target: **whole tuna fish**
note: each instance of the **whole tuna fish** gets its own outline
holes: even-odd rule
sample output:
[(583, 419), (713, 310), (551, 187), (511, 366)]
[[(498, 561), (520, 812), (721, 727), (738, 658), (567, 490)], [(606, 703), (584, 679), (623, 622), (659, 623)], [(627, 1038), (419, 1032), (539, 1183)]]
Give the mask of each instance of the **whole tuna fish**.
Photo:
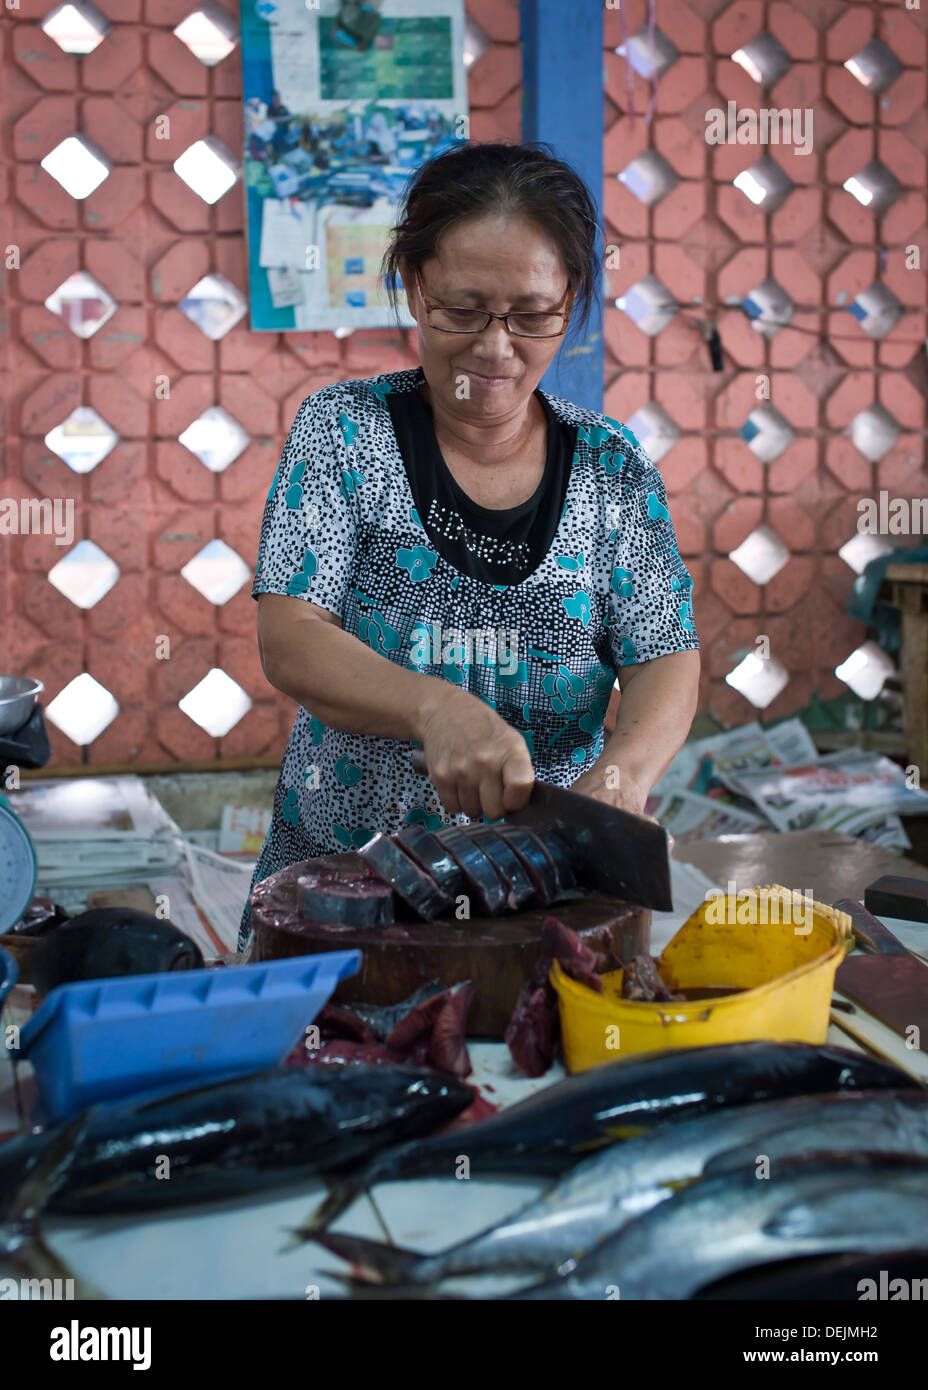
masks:
[(928, 1161), (914, 1157), (821, 1151), (804, 1157), (776, 1160), (767, 1181), (759, 1178), (753, 1160), (748, 1168), (702, 1179), (639, 1217), (587, 1253), (568, 1272), (510, 1296), (522, 1300), (680, 1300), (735, 1271), (806, 1255), (873, 1250), (902, 1250), (919, 1246), (928, 1227)]
[(62, 984), (85, 980), (201, 968), (204, 960), (196, 943), (170, 921), (132, 908), (93, 908), (42, 936), (27, 960), (23, 978), (44, 994)]
[(837, 1093), (748, 1106), (684, 1121), (610, 1148), (579, 1163), (538, 1198), (499, 1224), (436, 1254), (423, 1254), (337, 1232), (318, 1233), (319, 1244), (353, 1262), (355, 1276), (389, 1284), (431, 1284), (459, 1275), (533, 1269), (551, 1274), (566, 1261), (576, 1258), (644, 1212), (673, 1196), (676, 1188), (714, 1169), (746, 1168), (761, 1153), (772, 1159), (826, 1148), (915, 1154), (928, 1160), (928, 1090), (891, 1092)]
[[(26, 1221), (26, 1213), (98, 1214), (145, 1210), (246, 1194), (313, 1177), (369, 1155), (386, 1145), (425, 1133), (449, 1121), (474, 1101), (472, 1089), (450, 1077), (406, 1066), (351, 1066), (335, 1068), (295, 1067), (277, 1069), (95, 1106), (82, 1117), (69, 1151), (47, 1184), (34, 1179), (73, 1127), (60, 1126), (15, 1137), (0, 1147), (0, 1226)], [(22, 1191), (31, 1193), (24, 1207)]]
[(298, 1234), (309, 1235), (334, 1220), (365, 1187), (381, 1182), (424, 1176), (455, 1176), (462, 1155), (468, 1159), (470, 1178), (514, 1173), (556, 1177), (592, 1150), (654, 1130), (659, 1124), (767, 1100), (845, 1090), (920, 1089), (919, 1084), (898, 1068), (846, 1049), (793, 1042), (777, 1043), (761, 1041), (638, 1055), (600, 1066), (554, 1084), (461, 1133), (441, 1136), (383, 1154), (363, 1172), (338, 1185)]

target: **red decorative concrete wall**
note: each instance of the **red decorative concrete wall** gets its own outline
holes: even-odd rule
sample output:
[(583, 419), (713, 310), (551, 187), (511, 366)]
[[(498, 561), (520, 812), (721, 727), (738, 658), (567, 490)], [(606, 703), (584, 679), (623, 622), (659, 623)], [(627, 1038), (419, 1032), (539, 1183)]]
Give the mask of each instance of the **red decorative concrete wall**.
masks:
[[(215, 68), (203, 67), (172, 33), (196, 0), (95, 0), (114, 27), (94, 54), (68, 57), (37, 26), (53, 6), (48, 0), (22, 0), (0, 28), (0, 83), (4, 107), (0, 198), (12, 209), (2, 241), (20, 247), (21, 267), (2, 274), (6, 344), (0, 497), (75, 498), (77, 539), (92, 539), (120, 568), (119, 582), (90, 610), (77, 609), (46, 578), (63, 553), (48, 535), (0, 540), (0, 667), (41, 677), (47, 702), (86, 670), (118, 700), (120, 714), (84, 751), (53, 727), (54, 767), (280, 755), (292, 721), (293, 704), (270, 689), (259, 666), (249, 585), (217, 608), (188, 584), (179, 571), (209, 540), (220, 538), (252, 566), (263, 504), (284, 437), (303, 396), (330, 381), (414, 365), (412, 334), (361, 330), (342, 340), (329, 333), (251, 333), (244, 320), (217, 343), (206, 338), (176, 306), (200, 277), (217, 271), (247, 294), (241, 186), (208, 207), (170, 167), (185, 147), (208, 133), (241, 155), (241, 74), (237, 50)], [(766, 713), (777, 716), (842, 688), (831, 673), (864, 636), (842, 613), (854, 574), (834, 553), (855, 532), (857, 498), (886, 488), (906, 496), (925, 495), (925, 275), (902, 270), (902, 249), (915, 242), (927, 264), (925, 18), (901, 4), (657, 2), (657, 22), (680, 53), (658, 85), (654, 121), (644, 124), (649, 86), (634, 79), (635, 122), (630, 121), (618, 14), (605, 11), (605, 239), (620, 248), (620, 269), (609, 271), (613, 298), (650, 272), (682, 303), (717, 304), (773, 275), (804, 313), (767, 342), (734, 307), (718, 313), (726, 370), (712, 373), (693, 309), (650, 338), (616, 307), (606, 310), (606, 412), (623, 419), (652, 400), (661, 404), (682, 433), (661, 463), (680, 540), (696, 582), (696, 617), (705, 650), (703, 705), (728, 722), (742, 722), (755, 712), (723, 679), (760, 632), (790, 670), (790, 683)], [(729, 57), (761, 28), (776, 34), (794, 64), (765, 100), (768, 105), (816, 107), (816, 149), (810, 157), (773, 151), (798, 186), (778, 213), (766, 219), (730, 183), (762, 151), (704, 142), (706, 107), (759, 104), (761, 91)], [(521, 65), (517, 5), (509, 0), (468, 0), (468, 11), (493, 42), (469, 74), (472, 139), (519, 138)], [(47, 449), (43, 437), (78, 405), (92, 405), (119, 435), (119, 444), (92, 472), (79, 476)], [(253, 707), (224, 738), (214, 739), (177, 708), (177, 702), (215, 666), (249, 694)], [(43, 303), (66, 276), (82, 268), (104, 285), (120, 307), (93, 337), (81, 341)], [(248, 448), (225, 472), (213, 475), (176, 438), (205, 408), (223, 405), (252, 436)], [(114, 166), (104, 184), (82, 203), (66, 194), (38, 163), (61, 140), (82, 131)], [(751, 410), (757, 373), (771, 375), (773, 403), (789, 420), (796, 437), (774, 464), (760, 464), (737, 433)], [(875, 343), (838, 307), (881, 277), (907, 311), (893, 332)], [(770, 526), (790, 549), (790, 560), (768, 585), (757, 586), (727, 556), (761, 523)], [(905, 70), (882, 99), (873, 99), (841, 66), (875, 33), (896, 53)], [(902, 426), (897, 443), (877, 465), (865, 462), (844, 433), (855, 413), (878, 400)], [(661, 152), (680, 178), (675, 190), (649, 211), (615, 176), (647, 148)], [(840, 185), (876, 156), (895, 173), (903, 193), (881, 222), (863, 210)], [(627, 0), (630, 32), (646, 21), (645, 4)], [(172, 140), (153, 139), (153, 122), (171, 115)], [(156, 660), (158, 637), (171, 638), (171, 660)], [(156, 399), (155, 384), (166, 375), (170, 399)]]
[[(907, 11), (903, 2), (846, 4), (835, 0), (738, 0), (656, 0), (657, 25), (680, 53), (659, 83), (653, 123), (644, 125), (650, 85), (634, 79), (634, 127), (628, 115), (626, 64), (613, 51), (622, 41), (619, 14), (606, 12), (605, 213), (608, 239), (620, 247), (620, 269), (609, 274), (617, 297), (650, 272), (681, 302), (723, 306), (729, 296), (742, 298), (769, 275), (798, 306), (793, 318), (767, 343), (740, 309), (722, 307), (715, 316), (724, 348), (724, 372), (713, 373), (696, 318), (709, 316), (698, 307), (649, 339), (617, 308), (606, 312), (606, 413), (623, 420), (650, 400), (661, 404), (682, 434), (660, 463), (681, 547), (695, 581), (695, 615), (703, 650), (702, 706), (725, 723), (740, 724), (757, 713), (723, 678), (763, 633), (791, 680), (761, 717), (778, 718), (806, 705), (815, 690), (825, 699), (846, 690), (833, 671), (865, 638), (865, 628), (844, 615), (854, 573), (835, 552), (855, 534), (860, 497), (926, 497), (926, 277), (928, 273), (926, 43), (928, 7)], [(767, 218), (730, 181), (765, 153), (754, 145), (707, 145), (705, 112), (734, 100), (740, 108), (814, 108), (813, 153), (773, 146), (768, 151), (797, 185), (780, 209)], [(796, 436), (776, 461), (763, 465), (738, 435), (755, 401), (755, 376), (769, 374), (772, 404), (787, 418)], [(759, 525), (769, 526), (790, 550), (789, 561), (769, 583), (759, 587), (726, 557)], [(661, 153), (681, 180), (650, 212), (615, 176), (647, 148)], [(778, 39), (793, 65), (766, 94), (730, 56), (764, 29)], [(906, 311), (892, 332), (874, 342), (846, 308), (874, 279), (884, 281)], [(901, 426), (897, 441), (878, 464), (868, 462), (846, 436), (852, 418), (877, 401)], [(872, 96), (842, 65), (876, 35), (891, 49), (904, 69), (881, 98)], [(874, 158), (886, 165), (902, 185), (898, 199), (880, 221), (841, 186)], [(631, 34), (648, 20), (645, 0), (621, 0)], [(905, 247), (920, 247), (921, 269), (905, 269)]]

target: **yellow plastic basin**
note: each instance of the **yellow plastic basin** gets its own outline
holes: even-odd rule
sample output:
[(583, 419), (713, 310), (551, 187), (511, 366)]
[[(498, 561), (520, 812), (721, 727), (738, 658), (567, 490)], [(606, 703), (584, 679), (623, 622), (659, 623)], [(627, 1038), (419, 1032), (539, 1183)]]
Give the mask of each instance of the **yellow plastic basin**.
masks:
[(849, 915), (776, 884), (709, 898), (679, 929), (660, 957), (660, 975), (672, 989), (735, 987), (745, 992), (678, 1003), (632, 1002), (621, 998), (623, 970), (603, 975), (603, 995), (567, 977), (556, 962), (549, 976), (558, 996), (565, 1064), (572, 1073), (633, 1053), (762, 1039), (804, 1041), (820, 1045), (825, 1040), (835, 973), (853, 935)]

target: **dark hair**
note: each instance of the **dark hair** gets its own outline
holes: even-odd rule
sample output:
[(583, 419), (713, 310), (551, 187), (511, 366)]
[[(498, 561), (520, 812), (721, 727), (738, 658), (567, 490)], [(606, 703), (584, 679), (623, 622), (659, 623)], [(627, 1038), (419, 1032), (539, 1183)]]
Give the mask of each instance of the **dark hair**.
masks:
[(576, 291), (568, 335), (585, 326), (597, 297), (601, 262), (596, 245), (597, 232), (596, 207), (582, 178), (567, 164), (555, 157), (547, 141), (524, 144), (462, 142), (419, 166), (406, 186), (400, 205), (400, 220), (394, 227), (382, 264), (382, 275), (398, 321), (399, 263), (401, 257), (415, 270), (435, 255), (441, 235), (457, 221), (484, 214), (520, 215), (534, 220), (558, 247), (570, 288)]

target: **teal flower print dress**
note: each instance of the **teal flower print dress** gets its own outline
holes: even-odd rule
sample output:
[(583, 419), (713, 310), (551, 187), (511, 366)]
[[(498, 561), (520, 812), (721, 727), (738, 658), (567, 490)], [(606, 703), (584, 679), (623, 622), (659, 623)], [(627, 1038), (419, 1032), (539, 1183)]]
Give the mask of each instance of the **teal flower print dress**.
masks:
[[(425, 376), (419, 367), (364, 380), (350, 380), (324, 387), (303, 401), (289, 435), (265, 506), (252, 596), (271, 593), (303, 598), (338, 615), (345, 629), (386, 659), (443, 679), (478, 696), (524, 736), (539, 779), (567, 787), (589, 770), (603, 749), (605, 716), (618, 667), (697, 647), (690, 576), (678, 552), (662, 479), (630, 431), (614, 420), (544, 392), (555, 415), (577, 428), (566, 498), (552, 546), (537, 568), (516, 585), (482, 583), (456, 570), (433, 548), (419, 518), (385, 398), (389, 393), (417, 390)], [(406, 742), (333, 731), (301, 707), (292, 728), (276, 791), (272, 824), (255, 869), (253, 884), (295, 861), (362, 846), (376, 831), (393, 832), (413, 822), (434, 830), (469, 818), (446, 813), (427, 779), (410, 767)], [(467, 640), (474, 632), (500, 634), (497, 642)], [(240, 947), (248, 940), (248, 907), (241, 924)]]

